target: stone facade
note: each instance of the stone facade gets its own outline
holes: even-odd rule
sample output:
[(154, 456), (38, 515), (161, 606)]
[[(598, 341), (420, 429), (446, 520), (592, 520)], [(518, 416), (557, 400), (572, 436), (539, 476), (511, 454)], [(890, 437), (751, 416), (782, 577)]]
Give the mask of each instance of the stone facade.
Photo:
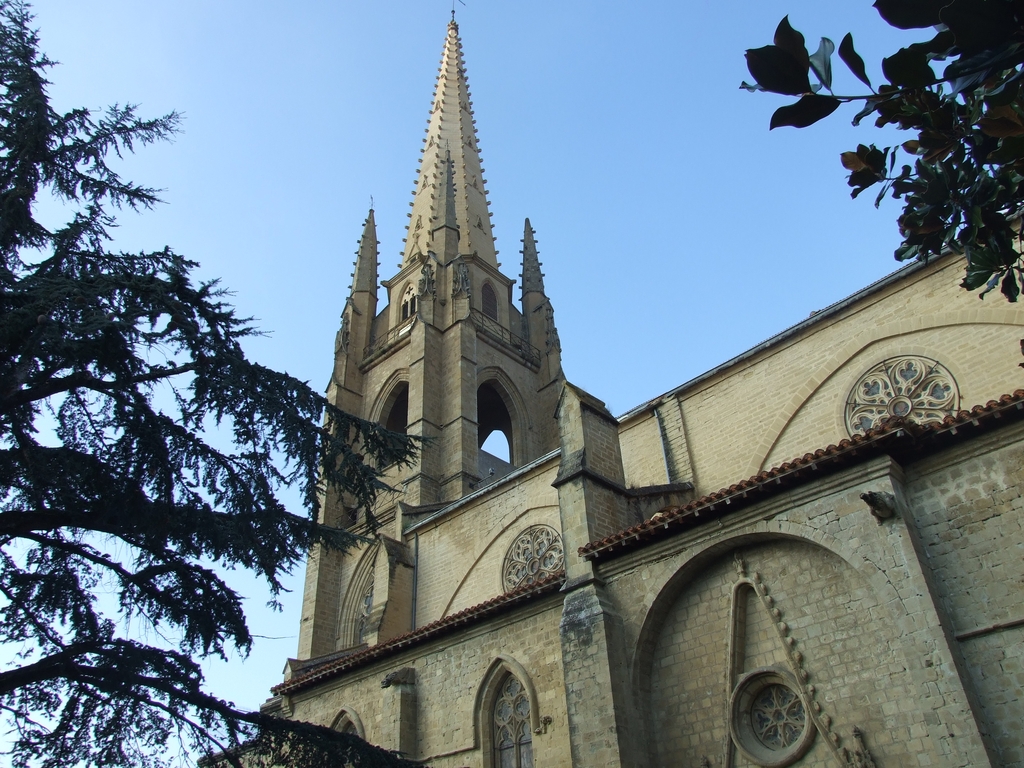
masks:
[[(310, 553), (299, 648), (266, 710), (355, 732), (433, 766), (1024, 766), (1024, 402), (1018, 353), (1024, 310), (998, 301), (983, 304), (957, 286), (962, 264), (955, 257), (906, 268), (670, 392), (615, 419), (600, 400), (563, 380), (560, 347), (529, 221), (524, 231), (520, 304), (512, 302), (512, 281), (498, 271), (457, 28), (449, 27), (402, 268), (386, 282), (390, 302), (378, 313), (376, 233), (368, 216), (336, 351), (330, 394), (342, 408), (429, 440), (415, 466), (387, 470), (396, 492), (380, 502), (375, 531), (344, 497), (327, 497), (326, 520), (366, 535), (369, 543), (348, 553)], [(483, 437), (497, 430), (511, 443), (507, 463), (482, 451)]]

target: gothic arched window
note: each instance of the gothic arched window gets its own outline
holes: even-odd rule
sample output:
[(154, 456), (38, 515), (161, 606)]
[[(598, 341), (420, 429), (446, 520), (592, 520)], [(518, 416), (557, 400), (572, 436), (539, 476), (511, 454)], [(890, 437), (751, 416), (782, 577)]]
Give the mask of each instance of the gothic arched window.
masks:
[(415, 315), (417, 308), (417, 297), (414, 289), (411, 284), (406, 290), (403, 296), (401, 307), (401, 320), (403, 321)]
[(481, 293), (482, 309), (483, 313), (488, 317), (496, 321), (498, 320), (498, 314), (497, 297), (489, 282), (484, 282)]
[(492, 721), (495, 768), (533, 768), (532, 735), (530, 724), (530, 699), (528, 693), (520, 681), (509, 672), (501, 683), (492, 714)]

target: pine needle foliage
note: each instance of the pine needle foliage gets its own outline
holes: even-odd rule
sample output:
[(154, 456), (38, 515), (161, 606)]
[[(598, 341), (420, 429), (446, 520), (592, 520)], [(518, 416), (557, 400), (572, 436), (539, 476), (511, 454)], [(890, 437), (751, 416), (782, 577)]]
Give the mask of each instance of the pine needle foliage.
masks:
[[(198, 266), (168, 249), (139, 253), (113, 251), (111, 233), (118, 209), (146, 209), (158, 202), (156, 191), (123, 179), (113, 165), (140, 146), (167, 139), (179, 129), (179, 115), (142, 119), (132, 106), (113, 106), (100, 115), (81, 108), (60, 114), (48, 102), (46, 74), (54, 64), (39, 51), (29, 8), (18, 0), (0, 0), (0, 642), (8, 662), (0, 668), (0, 709), (8, 725), (6, 761), (16, 768), (143, 766), (155, 768), (187, 761), (189, 754), (222, 753), (221, 759), (238, 766), (238, 745), (248, 742), (248, 765), (293, 762), (318, 767), (400, 765), (404, 762), (349, 735), (247, 712), (206, 692), (199, 659), (252, 648), (241, 599), (216, 569), (246, 569), (266, 581), (272, 594), (314, 544), (341, 548), (351, 543), (348, 533), (317, 524), (318, 502), (328, 486), (367, 508), (385, 487), (375, 468), (410, 461), (414, 448), (408, 439), (339, 411), (301, 381), (246, 359), (241, 342), (256, 332), (248, 321), (236, 316), (216, 282), (195, 282), (190, 273)], [(35, 208), (42, 194), (64, 202), (68, 221), (52, 230), (39, 221)], [(288, 485), (300, 489), (306, 508), (295, 514), (279, 497)]]

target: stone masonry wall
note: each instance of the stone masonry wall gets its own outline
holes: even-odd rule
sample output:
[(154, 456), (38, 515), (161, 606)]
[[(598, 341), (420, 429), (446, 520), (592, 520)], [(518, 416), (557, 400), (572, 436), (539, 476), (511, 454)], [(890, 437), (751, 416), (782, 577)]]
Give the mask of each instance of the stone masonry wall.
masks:
[[(544, 523), (560, 531), (556, 491), (550, 486), (558, 467), (555, 459), (524, 477), (502, 484), (491, 494), (483, 494), (436, 522), (417, 529), (419, 552), (417, 599), (417, 626), (422, 626), (450, 614), (485, 601), (502, 593), (501, 570), (507, 549), (517, 535), (532, 524)], [(412, 537), (407, 537), (408, 546), (415, 547)]]
[[(907, 522), (902, 517), (878, 524), (859, 495), (867, 490), (906, 495), (903, 471), (884, 457), (783, 494), (600, 565), (598, 571), (623, 622), (629, 678), (647, 730), (643, 740), (657, 746), (649, 766), (697, 766), (705, 755), (713, 766), (723, 765), (729, 746), (727, 706), (731, 680), (752, 666), (779, 665), (795, 679), (806, 672), (808, 702), (820, 706), (819, 733), (800, 765), (834, 764), (833, 734), (842, 748), (854, 748), (853, 727), (859, 727), (879, 766), (988, 766), (989, 762), (937, 601), (933, 597)], [(746, 628), (747, 652), (736, 666), (730, 660), (732, 594), (740, 578), (733, 558), (737, 553), (746, 563), (746, 579), (759, 578), (779, 615), (771, 620), (755, 613)], [(767, 609), (764, 602), (748, 607), (748, 612)], [(739, 753), (728, 758), (741, 766)], [(905, 513), (912, 526), (915, 512)]]
[(569, 766), (569, 749), (565, 713), (565, 697), (558, 632), (562, 606), (562, 595), (555, 593), (466, 631), (382, 660), (291, 698), (291, 717), (331, 726), (343, 708), (356, 713), (364, 726), (367, 741), (393, 749), (388, 740), (396, 732), (388, 706), (387, 690), (381, 690), (381, 680), (390, 672), (407, 667), (415, 670), (417, 754), (411, 756), (437, 768), (481, 767), (493, 764), (480, 748), (485, 736), (477, 732), (477, 714), (483, 714), (483, 724), (489, 724), (491, 714), (477, 712), (477, 701), (491, 674), (504, 674), (493, 666), (500, 657), (510, 658), (522, 666), (536, 692), (539, 718), (550, 717), (551, 722), (532, 738), (536, 766)]
[[(976, 295), (958, 288), (963, 266), (958, 258), (927, 266), (902, 282), (885, 287), (864, 300), (786, 340), (678, 393), (692, 465), (690, 475), (698, 496), (718, 490), (780, 462), (831, 444), (847, 436), (842, 422), (846, 396), (857, 377), (872, 365), (895, 353), (922, 354), (942, 361), (957, 378), (966, 408), (1013, 391), (1020, 386), (1018, 341), (1024, 333), (1024, 308), (1007, 302), (979, 302)], [(655, 440), (636, 441), (624, 458), (627, 468), (635, 467), (662, 453)], [(634, 422), (657, 420), (651, 410), (632, 416), (623, 426), (623, 433), (655, 435)]]
[[(916, 467), (910, 475), (911, 502), (934, 583), (965, 662), (970, 681), (981, 704), (984, 726), (1002, 767), (1017, 768), (1024, 766), (1024, 543), (1024, 448), (1020, 443), (1002, 445), (1007, 429), (973, 446), (975, 454), (965, 457), (940, 457)], [(1018, 438), (1024, 430), (1014, 429)]]

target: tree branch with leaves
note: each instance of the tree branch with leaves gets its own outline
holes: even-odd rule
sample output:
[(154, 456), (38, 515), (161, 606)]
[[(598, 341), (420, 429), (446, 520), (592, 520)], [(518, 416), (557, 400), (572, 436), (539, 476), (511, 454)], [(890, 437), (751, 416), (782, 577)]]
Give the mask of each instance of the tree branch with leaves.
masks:
[[(223, 569), (242, 568), (262, 578), (276, 597), (284, 574), (300, 563), (313, 545), (342, 548), (354, 543), (352, 534), (319, 523), (319, 501), (329, 489), (368, 509), (386, 487), (377, 468), (412, 460), (412, 440), (340, 411), (302, 381), (248, 360), (241, 344), (257, 331), (228, 305), (217, 282), (195, 283), (190, 275), (197, 265), (168, 249), (128, 254), (112, 249), (114, 211), (149, 208), (158, 202), (157, 191), (122, 179), (107, 161), (169, 137), (180, 127), (177, 114), (143, 120), (132, 106), (115, 106), (98, 116), (83, 108), (60, 114), (49, 103), (46, 74), (54, 64), (40, 52), (28, 6), (18, 0), (0, 1), (0, 640), (11, 661), (0, 670), (0, 712), (10, 728), (7, 759), (14, 768), (54, 768), (72, 765), (163, 767), (212, 751), (234, 766), (244, 742), (246, 765), (373, 766), (404, 765), (403, 760), (347, 734), (242, 710), (205, 691), (200, 658), (248, 652), (252, 644), (241, 597), (222, 579)], [(40, 194), (65, 203), (67, 223), (50, 230), (34, 216)], [(297, 487), (305, 509), (291, 510), (280, 498), (284, 488)]]
[(832, 56), (837, 46), (825, 37), (814, 54), (807, 53), (804, 36), (784, 18), (776, 30), (773, 44), (746, 51), (746, 61), (755, 84), (742, 83), (742, 88), (800, 97), (797, 102), (776, 109), (769, 127), (807, 127), (832, 114), (844, 103), (861, 103), (854, 125), (873, 115), (877, 127), (890, 125), (917, 135), (897, 146), (860, 145), (840, 156), (854, 197), (877, 184), (876, 207), (887, 194), (904, 202), (898, 222), (903, 241), (894, 254), (898, 260), (923, 259), (951, 251), (964, 255), (966, 268), (962, 286), (969, 290), (982, 289), (979, 298), (998, 288), (1008, 301), (1016, 301), (1024, 285), (1020, 217), (1024, 203), (1024, 95), (1020, 89), (1024, 74), (1024, 0), (877, 0), (873, 5), (885, 22), (898, 29), (931, 29), (935, 34), (883, 58), (881, 69), (885, 82), (874, 88), (849, 33), (838, 46), (839, 58), (869, 93), (842, 96), (833, 91)]

